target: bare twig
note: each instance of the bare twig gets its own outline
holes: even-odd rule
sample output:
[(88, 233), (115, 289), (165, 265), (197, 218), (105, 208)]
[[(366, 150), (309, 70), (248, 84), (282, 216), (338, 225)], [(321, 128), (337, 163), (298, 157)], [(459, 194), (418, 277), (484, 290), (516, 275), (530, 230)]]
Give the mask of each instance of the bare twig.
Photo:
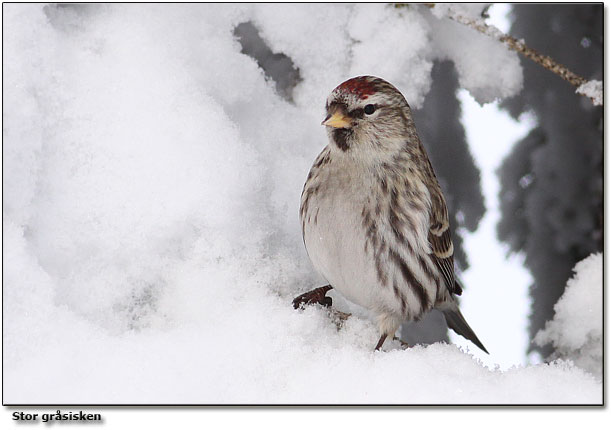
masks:
[[(449, 4), (444, 4), (442, 15), (452, 20), (462, 24), (501, 42), (509, 49), (519, 53), (559, 76), (577, 88), (577, 93), (585, 95), (591, 99), (594, 105), (602, 105), (602, 82), (596, 81), (589, 81), (571, 71), (565, 66), (527, 46), (524, 42), (502, 32), (494, 26), (485, 23), (483, 19), (479, 18), (477, 19), (466, 17), (454, 9)], [(431, 9), (439, 11), (440, 8), (434, 3), (424, 3), (425, 6)]]

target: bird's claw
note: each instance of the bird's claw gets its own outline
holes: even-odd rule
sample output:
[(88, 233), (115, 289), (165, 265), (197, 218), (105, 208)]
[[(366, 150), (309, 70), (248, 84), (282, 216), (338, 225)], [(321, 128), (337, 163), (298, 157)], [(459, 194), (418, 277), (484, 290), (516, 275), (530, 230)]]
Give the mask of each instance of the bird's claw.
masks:
[(401, 348), (405, 350), (406, 349), (411, 348), (411, 346), (406, 342), (399, 338), (395, 336), (394, 335), (393, 340), (397, 341), (401, 344)]
[(325, 295), (331, 288), (329, 285), (324, 287), (320, 287), (313, 290), (300, 295), (296, 297), (293, 301), (293, 305), (294, 309), (303, 308), (307, 305), (312, 304), (319, 304), (325, 307), (331, 307), (332, 303), (332, 298)]

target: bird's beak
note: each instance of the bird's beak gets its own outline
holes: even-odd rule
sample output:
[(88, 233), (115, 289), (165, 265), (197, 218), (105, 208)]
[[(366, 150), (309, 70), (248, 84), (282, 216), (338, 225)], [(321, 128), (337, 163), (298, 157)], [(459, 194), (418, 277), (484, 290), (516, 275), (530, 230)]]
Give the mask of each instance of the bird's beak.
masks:
[(341, 110), (337, 110), (332, 114), (327, 115), (327, 117), (322, 121), (322, 125), (331, 127), (336, 128), (348, 128), (351, 126), (351, 122), (350, 118), (345, 115)]

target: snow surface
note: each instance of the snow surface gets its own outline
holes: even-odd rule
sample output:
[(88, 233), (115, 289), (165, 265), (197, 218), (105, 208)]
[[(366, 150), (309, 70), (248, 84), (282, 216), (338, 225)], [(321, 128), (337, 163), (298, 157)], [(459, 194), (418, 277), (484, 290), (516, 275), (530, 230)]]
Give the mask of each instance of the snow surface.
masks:
[[(410, 7), (399, 10), (382, 5), (78, 5), (4, 4), (3, 223), (4, 302), (4, 403), (600, 403), (602, 384), (585, 371), (566, 362), (491, 371), (456, 346), (441, 344), (402, 350), (396, 342), (386, 344), (386, 352), (372, 352), (378, 333), (363, 311), (348, 319), (340, 331), (324, 309), (293, 310), (290, 303), (293, 296), (320, 284), (304, 252), (297, 216), (300, 192), (310, 164), (327, 140), (320, 124), (326, 94), (347, 77), (362, 73), (381, 75), (397, 85), (415, 107), (422, 103), (429, 87), (432, 61), (442, 57), (456, 61), (462, 85), (480, 101), (513, 95), (520, 90), (522, 73), (517, 57), (481, 35), (432, 16), (427, 8)], [(289, 55), (303, 78), (294, 91), (295, 105), (281, 98), (253, 59), (242, 53), (232, 29), (244, 22), (252, 21), (273, 51)], [(335, 294), (334, 303), (343, 310), (355, 309)]]
[(568, 281), (565, 291), (554, 307), (555, 315), (552, 321), (548, 321), (545, 328), (537, 333), (534, 341), (541, 346), (552, 343), (556, 352), (556, 358), (571, 360), (578, 366), (602, 379), (603, 365), (603, 350), (602, 346), (603, 332), (603, 258), (602, 253), (594, 254), (579, 262), (574, 268), (575, 276)]

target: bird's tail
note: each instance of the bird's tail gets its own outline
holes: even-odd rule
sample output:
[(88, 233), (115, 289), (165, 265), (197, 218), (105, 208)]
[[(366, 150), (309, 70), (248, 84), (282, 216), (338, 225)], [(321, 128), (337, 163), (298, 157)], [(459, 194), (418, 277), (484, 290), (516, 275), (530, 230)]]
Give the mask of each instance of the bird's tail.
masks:
[(454, 307), (444, 309), (442, 310), (448, 326), (450, 328), (458, 334), (471, 341), (482, 350), (487, 353), (488, 352), (464, 318), (462, 314), (457, 306), (452, 306)]

